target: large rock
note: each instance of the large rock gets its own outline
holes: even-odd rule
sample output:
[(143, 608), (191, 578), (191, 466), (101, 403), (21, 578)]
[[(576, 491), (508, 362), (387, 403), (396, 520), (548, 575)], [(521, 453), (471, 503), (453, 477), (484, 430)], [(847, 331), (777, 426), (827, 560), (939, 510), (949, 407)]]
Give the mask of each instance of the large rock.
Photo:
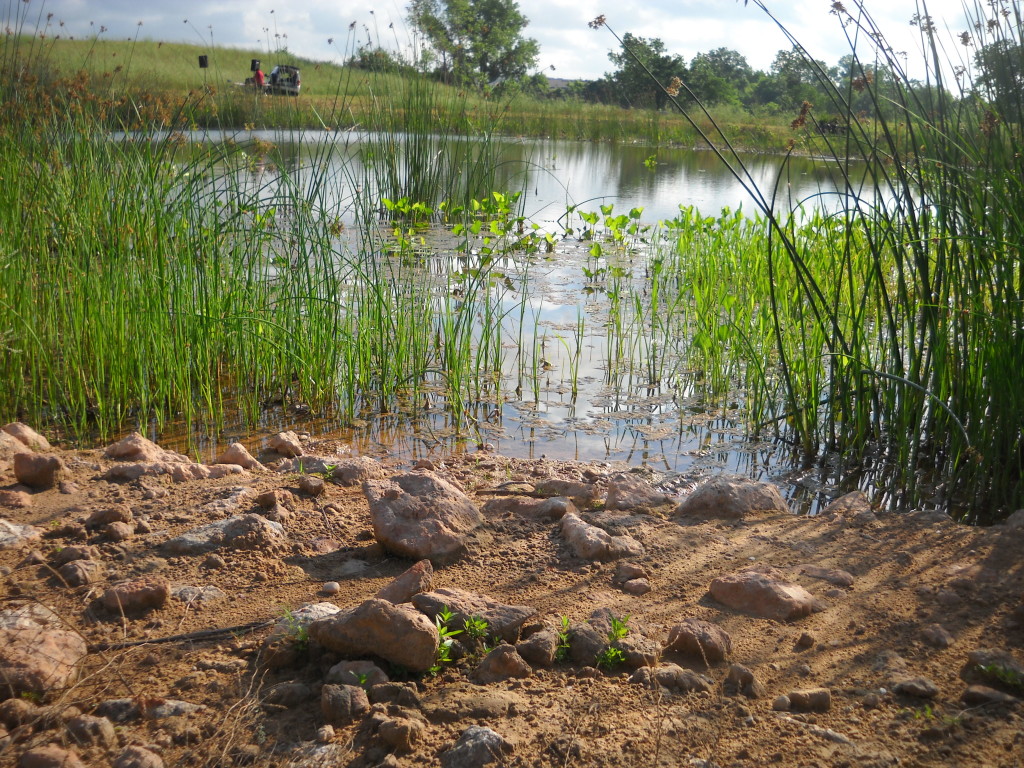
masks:
[(85, 765), (75, 752), (67, 750), (55, 744), (49, 744), (31, 748), (23, 753), (18, 762), (18, 768), (85, 768)]
[(275, 435), (269, 439), (268, 444), (269, 448), (284, 457), (295, 457), (303, 454), (303, 449), (298, 435), (293, 431), (284, 431)]
[(514, 646), (503, 644), (496, 647), (483, 658), (474, 673), (478, 682), (485, 684), (502, 681), (513, 678), (522, 678), (529, 677), (532, 673), (530, 666), (519, 654)]
[(388, 480), (366, 481), (362, 486), (370, 505), (370, 513), (376, 538), (386, 550), (401, 556), (417, 559), (429, 559), (434, 562), (446, 562), (455, 558), (464, 548), (467, 535), (483, 522), (482, 515), (475, 505), (464, 493), (448, 482), (427, 471), (396, 475)]
[(346, 726), (358, 719), (370, 709), (369, 701), (365, 690), (360, 686), (327, 684), (323, 686), (321, 693), (321, 710), (325, 721), (331, 725)]
[(710, 593), (715, 600), (731, 608), (762, 617), (782, 621), (788, 621), (810, 615), (817, 608), (817, 603), (811, 594), (799, 586), (782, 582), (772, 574), (755, 571), (746, 571), (716, 578), (711, 582)]
[(65, 471), (64, 463), (57, 456), (39, 454), (31, 452), (15, 453), (13, 459), (14, 475), (19, 482), (36, 490), (46, 490), (55, 486), (61, 479)]
[(190, 459), (185, 455), (163, 449), (136, 431), (123, 439), (108, 446), (104, 451), (104, 455), (110, 459), (122, 461), (156, 463), (191, 463)]
[(536, 498), (513, 496), (492, 499), (485, 503), (482, 510), (485, 515), (492, 516), (497, 516), (505, 514), (513, 514), (520, 517), (537, 520), (557, 520), (569, 513), (576, 513), (577, 509), (570, 499), (566, 497)]
[(379, 461), (370, 457), (356, 457), (338, 461), (331, 472), (331, 477), (340, 484), (344, 486), (353, 486), (369, 480), (382, 479), (385, 475), (384, 465)]
[(513, 751), (513, 745), (490, 728), (474, 725), (466, 729), (452, 747), (439, 755), (441, 768), (483, 768), (484, 766), (506, 762), (505, 756)]
[(372, 598), (354, 609), (315, 621), (309, 627), (310, 636), (325, 647), (345, 656), (373, 655), (414, 672), (425, 672), (434, 664), (439, 643), (439, 635), (434, 623), (423, 614), (409, 606), (393, 604), (387, 601)]
[(697, 657), (707, 664), (713, 664), (727, 659), (733, 649), (730, 635), (718, 625), (696, 618), (687, 618), (670, 629), (668, 641), (664, 650), (677, 652), (684, 655)]
[(432, 620), (446, 608), (453, 616), (449, 623), (450, 628), (462, 629), (466, 620), (472, 617), (484, 618), (488, 625), (487, 634), (491, 636), (497, 637), (509, 643), (515, 643), (518, 639), (520, 629), (525, 622), (537, 615), (536, 609), (529, 606), (506, 605), (482, 595), (454, 588), (444, 588), (433, 591), (417, 594), (412, 597), (413, 606)]
[(310, 632), (310, 625), (315, 621), (337, 615), (342, 610), (332, 603), (321, 602), (303, 605), (295, 611), (288, 611), (278, 620), (261, 647), (260, 657), (261, 663), (271, 668), (279, 668), (295, 663), (307, 642)]
[(408, 569), (390, 583), (376, 593), (373, 597), (397, 604), (408, 602), (417, 594), (428, 591), (433, 587), (433, 567), (429, 560), (421, 560)]
[(644, 551), (642, 545), (631, 536), (613, 536), (603, 529), (585, 522), (582, 518), (572, 512), (561, 518), (561, 533), (577, 557), (587, 560), (607, 561), (625, 557), (640, 557)]
[(45, 452), (51, 450), (51, 446), (46, 438), (30, 427), (20, 422), (13, 422), (5, 425), (0, 429), (4, 434), (9, 435), (15, 439), (31, 451), (40, 452)]
[(595, 484), (554, 478), (548, 478), (535, 483), (535, 492), (543, 496), (552, 497), (568, 497), (577, 505), (587, 507), (600, 496), (600, 490)]
[(137, 579), (116, 584), (104, 591), (100, 601), (107, 610), (117, 613), (132, 614), (163, 607), (170, 595), (170, 587), (167, 581), (160, 579)]
[(609, 478), (605, 506), (606, 510), (621, 510), (646, 509), (662, 505), (671, 501), (671, 496), (657, 490), (648, 483), (635, 475), (628, 473), (620, 473)]
[(264, 471), (265, 467), (249, 453), (243, 444), (236, 442), (230, 444), (226, 450), (216, 459), (215, 464), (225, 464), (236, 465), (248, 470)]
[(641, 667), (629, 677), (631, 683), (655, 689), (660, 687), (674, 693), (711, 692), (715, 685), (710, 679), (691, 670), (685, 669), (673, 664), (669, 664), (656, 667)]
[(680, 502), (674, 514), (701, 519), (714, 519), (739, 520), (756, 513), (769, 512), (788, 512), (789, 509), (776, 486), (767, 483), (757, 482), (744, 477), (732, 476), (716, 476), (706, 481)]
[(21, 608), (0, 612), (0, 697), (27, 695), (45, 696), (51, 691), (63, 689), (75, 679), (78, 664), (87, 654), (87, 644), (80, 634), (64, 630), (57, 616), (43, 607), (31, 604)]
[(237, 549), (261, 549), (285, 542), (286, 536), (282, 526), (259, 515), (253, 514), (245, 514), (214, 522), (191, 530), (164, 543), (163, 548), (170, 555), (185, 555), (206, 553), (222, 547)]
[(25, 444), (13, 436), (4, 431), (0, 430), (0, 461), (10, 461), (16, 453), (30, 452), (30, 449)]
[(32, 544), (39, 540), (43, 534), (43, 530), (33, 526), (14, 523), (0, 517), (0, 550), (24, 546)]

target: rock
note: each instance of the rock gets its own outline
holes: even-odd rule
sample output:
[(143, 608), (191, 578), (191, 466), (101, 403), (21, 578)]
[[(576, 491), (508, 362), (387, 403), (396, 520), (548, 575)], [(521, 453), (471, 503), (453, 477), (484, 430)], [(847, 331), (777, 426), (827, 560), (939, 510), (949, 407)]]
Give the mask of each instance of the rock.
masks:
[(781, 694), (773, 700), (772, 707), (772, 711), (779, 711), (783, 712), (791, 710), (791, 702), (789, 697), (785, 694)]
[(370, 505), (370, 513), (376, 539), (387, 550), (401, 556), (417, 559), (429, 559), (434, 562), (449, 562), (463, 551), (468, 534), (483, 522), (482, 514), (465, 494), (450, 483), (427, 471), (419, 471), (395, 476), (386, 480), (371, 480), (363, 483), (363, 489)]
[(223, 547), (235, 549), (267, 549), (286, 540), (284, 530), (281, 525), (256, 514), (244, 514), (198, 527), (164, 543), (163, 548), (170, 555), (189, 555), (205, 553)]
[(311, 687), (303, 683), (297, 682), (284, 682), (272, 686), (267, 689), (263, 699), (264, 703), (291, 708), (312, 699), (313, 691)]
[(32, 450), (13, 436), (0, 429), (0, 461), (9, 462), (15, 454), (25, 452)]
[(597, 657), (608, 645), (606, 635), (599, 632), (591, 626), (581, 625), (572, 627), (569, 631), (569, 648), (568, 655), (570, 660), (579, 665), (594, 665)]
[(342, 486), (354, 486), (369, 480), (381, 479), (385, 477), (385, 471), (383, 465), (377, 460), (370, 457), (357, 457), (338, 461), (331, 471), (332, 478)]
[(413, 606), (432, 620), (446, 608), (453, 616), (448, 625), (461, 630), (466, 620), (475, 617), (485, 620), (488, 625), (487, 634), (513, 644), (518, 640), (520, 630), (523, 624), (537, 615), (537, 610), (529, 606), (505, 605), (483, 595), (452, 588), (444, 588), (429, 592), (420, 593), (412, 597)]
[(295, 663), (304, 644), (310, 633), (310, 627), (315, 621), (337, 615), (342, 610), (331, 603), (314, 603), (304, 605), (294, 611), (285, 611), (285, 615), (278, 619), (270, 633), (261, 645), (260, 658), (262, 663), (271, 668), (279, 668)]
[(712, 681), (704, 676), (673, 664), (656, 667), (643, 667), (636, 670), (629, 679), (631, 683), (645, 686), (652, 689), (663, 688), (672, 693), (711, 692), (714, 686)]
[(329, 724), (337, 726), (347, 726), (367, 712), (370, 707), (366, 692), (363, 688), (357, 686), (328, 684), (323, 686), (321, 694), (321, 710), (324, 718)]
[(961, 678), (970, 683), (979, 683), (1014, 693), (1024, 689), (1024, 665), (1016, 660), (1010, 652), (999, 649), (976, 649), (968, 653), (968, 662), (961, 671)]
[(341, 590), (341, 586), (339, 582), (335, 581), (329, 581), (324, 583), (321, 589), (321, 593), (327, 596), (337, 595)]
[(57, 456), (39, 454), (31, 452), (16, 453), (13, 458), (13, 467), (17, 481), (35, 490), (46, 490), (52, 488), (59, 483), (66, 469), (63, 463)]
[(801, 572), (813, 578), (823, 580), (836, 586), (843, 587), (851, 587), (854, 582), (854, 576), (845, 570), (837, 569), (830, 569), (813, 566), (805, 566), (801, 568)]
[(373, 655), (416, 672), (426, 671), (434, 664), (440, 637), (434, 623), (419, 611), (403, 605), (397, 606), (383, 600), (371, 598), (354, 609), (315, 621), (309, 627), (310, 636), (322, 645), (341, 654), (350, 656)]
[(134, 535), (135, 529), (133, 525), (122, 522), (113, 522), (105, 526), (102, 531), (104, 536), (108, 541), (115, 542), (119, 542), (126, 541)]
[(815, 609), (817, 604), (814, 598), (800, 586), (784, 583), (775, 579), (772, 574), (768, 574), (757, 571), (746, 571), (716, 578), (711, 582), (710, 593), (715, 600), (731, 608), (762, 617), (782, 621), (788, 621), (810, 615)]
[(577, 556), (586, 560), (606, 561), (626, 557), (635, 557), (642, 556), (644, 551), (642, 545), (630, 536), (612, 536), (605, 530), (587, 523), (575, 513), (568, 513), (561, 520), (561, 529), (562, 535)]
[(814, 646), (816, 642), (816, 638), (808, 632), (803, 632), (797, 639), (795, 645), (797, 649), (804, 650), (808, 649)]
[(729, 695), (741, 694), (750, 699), (763, 698), (767, 692), (763, 684), (759, 681), (751, 670), (741, 664), (733, 663), (730, 667), (723, 687)]
[(441, 768), (481, 768), (488, 765), (504, 762), (504, 756), (513, 752), (513, 746), (496, 732), (489, 728), (480, 726), (470, 726), (460, 736), (454, 745), (440, 755)]
[(41, 606), (30, 604), (21, 608), (0, 612), (0, 689), (7, 695), (18, 696), (22, 694), (46, 697), (51, 691), (66, 688), (75, 679), (78, 663), (87, 655), (87, 644), (80, 634), (61, 629), (61, 623), (57, 616)]
[(1021, 700), (1014, 696), (987, 686), (975, 684), (968, 687), (961, 696), (961, 702), (970, 707), (988, 705), (1014, 704)]
[(214, 464), (225, 464), (236, 465), (251, 471), (265, 471), (265, 466), (252, 456), (243, 444), (236, 442), (230, 444), (226, 450), (215, 460)]
[(653, 589), (647, 578), (636, 578), (625, 582), (622, 586), (623, 591), (630, 595), (640, 596), (648, 593)]
[(939, 690), (935, 683), (926, 678), (919, 677), (898, 681), (894, 687), (896, 693), (917, 698), (931, 699), (938, 695)]
[[(23, 509), (32, 506), (32, 498), (30, 494), (24, 491), (19, 491), (7, 489), (0, 489), (0, 507), (15, 509)], [(0, 548), (4, 547), (3, 543), (5, 536), (3, 528), (3, 524), (13, 525), (4, 520), (0, 520)]]
[(1024, 509), (1019, 509), (1010, 514), (1003, 522), (1005, 529), (1012, 531), (1024, 530)]
[(516, 649), (520, 656), (530, 664), (537, 667), (551, 667), (554, 663), (557, 654), (559, 641), (556, 631), (545, 629), (534, 633), (524, 640), (516, 644)]
[(73, 740), (80, 745), (84, 746), (97, 745), (111, 750), (117, 746), (118, 740), (113, 724), (108, 718), (85, 714), (70, 718), (66, 723), (66, 729)]
[(391, 582), (376, 593), (373, 597), (397, 604), (409, 602), (417, 594), (430, 591), (433, 585), (433, 566), (429, 560), (425, 559), (416, 563)]
[(105, 700), (95, 707), (95, 715), (109, 718), (116, 723), (123, 723), (141, 718), (156, 720), (192, 715), (209, 711), (206, 706), (185, 701), (172, 699), (154, 698), (121, 698)]
[(649, 579), (649, 574), (646, 569), (638, 564), (629, 562), (620, 562), (616, 564), (615, 573), (613, 577), (613, 583), (621, 585), (629, 581), (639, 579)]
[(51, 446), (47, 439), (30, 427), (20, 422), (12, 422), (5, 425), (1, 428), (3, 433), (12, 437), (20, 443), (32, 451), (37, 452), (45, 452), (51, 450)]
[(100, 600), (103, 606), (111, 612), (122, 614), (134, 614), (149, 610), (163, 607), (170, 595), (170, 587), (167, 581), (152, 579), (136, 579), (115, 585), (105, 591)]
[(632, 633), (627, 636), (616, 641), (615, 645), (622, 653), (624, 658), (623, 665), (628, 669), (636, 669), (642, 667), (651, 667), (657, 665), (660, 658), (662, 649), (660, 643), (637, 633)]
[(619, 473), (609, 478), (605, 506), (605, 510), (618, 510), (647, 509), (665, 504), (672, 501), (672, 497), (655, 489), (648, 483), (633, 474), (627, 473)]
[(831, 711), (831, 693), (829, 689), (823, 688), (815, 688), (792, 691), (787, 694), (792, 710), (802, 712), (817, 712), (821, 713)]
[(501, 644), (496, 647), (483, 658), (474, 673), (477, 680), (482, 684), (498, 682), (512, 678), (522, 678), (529, 677), (532, 673), (530, 666), (518, 653), (513, 645)]
[(118, 504), (113, 506), (98, 509), (91, 513), (85, 522), (86, 528), (97, 528), (115, 522), (132, 523), (134, 516), (132, 510), (125, 504)]
[(304, 452), (298, 435), (293, 431), (284, 431), (275, 435), (269, 439), (268, 444), (269, 449), (285, 457), (294, 457), (301, 456)]
[(25, 725), (38, 722), (42, 720), (44, 709), (27, 699), (11, 698), (0, 702), (0, 722), (9, 729), (13, 730)]
[(319, 497), (326, 491), (326, 485), (323, 478), (311, 475), (301, 475), (298, 481), (299, 490), (310, 497)]
[(757, 482), (741, 476), (716, 476), (707, 480), (681, 501), (675, 511), (675, 515), (703, 519), (740, 520), (756, 513), (773, 512), (789, 512), (789, 508), (776, 486), (767, 483)]
[(272, 509), (276, 507), (281, 506), (291, 509), (294, 503), (294, 499), (293, 495), (289, 490), (282, 488), (278, 488), (265, 491), (256, 496), (255, 501), (258, 505), (266, 509)]
[(535, 483), (535, 492), (541, 496), (552, 497), (568, 497), (574, 504), (584, 507), (588, 506), (598, 499), (600, 495), (600, 491), (598, 487), (592, 484), (567, 480), (548, 478)]
[(164, 768), (164, 761), (158, 754), (144, 747), (135, 745), (131, 745), (124, 748), (114, 759), (112, 764), (112, 768)]
[(40, 540), (43, 534), (43, 530), (33, 526), (14, 523), (0, 517), (0, 550), (28, 546)]
[(32, 748), (23, 753), (18, 762), (19, 768), (85, 768), (84, 764), (76, 754), (55, 744), (48, 745)]
[(216, 602), (227, 598), (227, 594), (216, 586), (210, 585), (203, 586), (185, 585), (177, 585), (171, 589), (171, 596), (180, 601), (189, 604), (195, 605)]
[(406, 754), (412, 751), (416, 743), (422, 740), (426, 732), (426, 726), (419, 720), (409, 717), (396, 717), (386, 719), (377, 726), (377, 735), (381, 742), (388, 748), (399, 754)]
[(68, 587), (78, 587), (94, 583), (103, 579), (105, 572), (104, 566), (101, 562), (93, 560), (74, 560), (59, 567), (57, 572), (59, 576)]
[(59, 566), (77, 560), (97, 560), (101, 557), (99, 551), (96, 546), (86, 545), (70, 545), (60, 549), (54, 556), (53, 561), (54, 565)]
[(329, 669), (325, 677), (325, 682), (346, 685), (353, 685), (369, 689), (374, 686), (389, 682), (389, 678), (380, 667), (370, 661), (343, 661), (336, 664)]
[(539, 499), (524, 497), (512, 496), (501, 498), (492, 499), (485, 503), (482, 510), (484, 514), (491, 517), (511, 514), (528, 519), (539, 520), (557, 520), (569, 513), (577, 513), (577, 508), (568, 497), (555, 497)]
[[(325, 744), (332, 742), (336, 735), (336, 731), (332, 725), (326, 724), (318, 728), (316, 739), (318, 743)], [(252, 757), (254, 762), (259, 753), (257, 749), (257, 753)]]
[(391, 704), (408, 709), (421, 709), (422, 702), (417, 691), (416, 685), (412, 683), (388, 682), (372, 685), (368, 691), (368, 695), (371, 702), (375, 704)]
[(718, 625), (696, 618), (687, 618), (671, 628), (665, 650), (699, 658), (709, 665), (726, 660), (732, 651), (732, 641), (730, 635)]
[(113, 460), (163, 464), (184, 463), (192, 463), (187, 456), (162, 449), (136, 431), (125, 438), (107, 447), (103, 452), (106, 457)]
[(857, 490), (840, 497), (828, 504), (821, 513), (822, 517), (828, 515), (844, 519), (856, 526), (861, 526), (876, 520), (877, 518), (873, 511), (867, 496), (861, 491)]

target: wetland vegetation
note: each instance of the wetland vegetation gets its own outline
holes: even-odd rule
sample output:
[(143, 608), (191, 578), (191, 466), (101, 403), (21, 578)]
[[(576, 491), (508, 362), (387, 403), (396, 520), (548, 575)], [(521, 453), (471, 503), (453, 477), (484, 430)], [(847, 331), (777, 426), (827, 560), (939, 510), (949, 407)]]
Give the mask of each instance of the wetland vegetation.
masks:
[[(111, 74), (67, 76), (43, 66), (62, 46), (8, 34), (4, 42), (0, 162), (0, 412), (81, 441), (140, 426), (156, 434), (176, 420), (215, 436), (229, 423), (257, 430), (271, 406), (327, 415), (340, 424), (401, 414), (407, 428), (437, 442), (452, 434), (485, 443), (511, 403), (523, 412), (552, 396), (572, 405), (588, 372), (597, 372), (605, 397), (633, 399), (615, 417), (629, 419), (641, 397), (650, 398), (640, 432), (666, 428), (649, 414), (682, 408), (693, 399), (740, 422), (749, 436), (781, 445), (793, 466), (826, 466), (840, 487), (872, 485), (881, 503), (897, 508), (934, 504), (970, 522), (993, 522), (1024, 505), (1024, 392), (1015, 384), (1024, 368), (1022, 103), (997, 83), (985, 92), (948, 73), (934, 26), (921, 25), (933, 55), (926, 88), (905, 76), (899, 57), (883, 45), (871, 53), (886, 65), (885, 93), (870, 75), (877, 61), (850, 60), (852, 76), (841, 88), (793, 41), (827, 103), (802, 108), (786, 131), (770, 182), (754, 174), (729, 127), (682, 82), (661, 83), (673, 114), (482, 97), (409, 74), (336, 72), (331, 97), (268, 100), (237, 89), (202, 87), (180, 96)], [(551, 134), (576, 138), (639, 137), (710, 146), (756, 204), (741, 213), (687, 207), (652, 221), (636, 206), (568, 201), (556, 217), (536, 221), (524, 207), (525, 178), (504, 172), (500, 134), (531, 131), (535, 120)], [(978, 7), (970, 44), (984, 51), (1021, 50), (1021, 24), (1017, 4)], [(795, 149), (829, 158), (829, 204), (795, 209), (783, 192), (793, 175)], [(556, 267), (573, 272), (562, 287), (579, 297), (576, 312), (556, 323), (541, 317), (535, 277)], [(185, 130), (203, 126), (240, 128), (224, 142), (189, 142)], [(849, 29), (877, 33), (863, 9), (836, 4)], [(372, 124), (353, 153), (338, 128)], [(769, 143), (782, 127), (770, 125), (739, 130)], [(302, 151), (294, 149), (299, 128), (318, 129)], [(857, 119), (864, 98), (877, 104), (873, 119)], [(841, 115), (843, 130), (832, 130), (816, 114)], [(245, 131), (257, 122), (277, 128), (270, 136)], [(531, 159), (529, 172), (559, 173)], [(112, 141), (111, 128), (135, 132)]]

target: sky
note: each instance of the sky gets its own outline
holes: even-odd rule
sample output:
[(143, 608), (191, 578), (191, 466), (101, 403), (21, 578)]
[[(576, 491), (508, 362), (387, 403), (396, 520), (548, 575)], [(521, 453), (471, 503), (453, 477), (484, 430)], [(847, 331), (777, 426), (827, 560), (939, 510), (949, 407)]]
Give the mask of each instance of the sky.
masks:
[[(8, 13), (25, 14), (25, 29), (43, 29), (51, 12), (48, 33), (84, 37), (100, 34), (107, 39), (133, 38), (260, 49), (269, 53), (283, 46), (296, 55), (315, 60), (342, 62), (358, 45), (370, 44), (409, 51), (415, 39), (405, 20), (407, 0), (176, 0), (7, 0)], [(790, 46), (783, 34), (760, 7), (737, 0), (517, 0), (521, 11), (530, 21), (523, 34), (538, 40), (540, 51), (537, 69), (550, 77), (595, 79), (612, 70), (607, 53), (620, 48), (608, 29), (590, 29), (587, 23), (603, 13), (610, 28), (620, 35), (628, 32), (647, 38), (661, 38), (669, 52), (691, 60), (695, 54), (724, 46), (741, 52), (755, 69), (768, 70), (777, 51)], [(764, 0), (764, 4), (816, 57), (831, 65), (850, 50), (837, 16), (830, 14), (833, 0)], [(921, 58), (918, 31), (909, 22), (918, 9), (914, 0), (861, 0), (895, 51), (906, 51), (910, 76), (923, 76), (913, 68)], [(927, 6), (943, 41), (966, 29), (961, 0), (932, 0)]]

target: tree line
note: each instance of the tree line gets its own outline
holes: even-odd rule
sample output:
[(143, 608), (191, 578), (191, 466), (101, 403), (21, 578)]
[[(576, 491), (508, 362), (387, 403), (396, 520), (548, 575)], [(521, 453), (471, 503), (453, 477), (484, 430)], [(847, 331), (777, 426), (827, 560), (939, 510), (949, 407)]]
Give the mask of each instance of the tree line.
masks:
[[(529, 22), (515, 0), (411, 0), (406, 15), (417, 41), (413, 62), (369, 42), (349, 59), (351, 65), (369, 69), (425, 73), (446, 83), (488, 91), (522, 90), (541, 97), (566, 98), (645, 109), (666, 109), (669, 98), (665, 88), (674, 83), (680, 88), (678, 99), (684, 106), (696, 99), (706, 106), (737, 106), (759, 116), (798, 113), (804, 103), (816, 105), (818, 121), (827, 121), (833, 92), (843, 93), (844, 113), (865, 117), (894, 117), (898, 100), (888, 98), (898, 88), (911, 88), (914, 103), (928, 105), (950, 97), (925, 84), (910, 81), (883, 63), (868, 64), (848, 54), (831, 66), (798, 50), (779, 50), (767, 71), (755, 70), (741, 53), (723, 46), (689, 59), (669, 52), (662, 40), (625, 33), (620, 50), (608, 52), (613, 69), (597, 80), (571, 80), (564, 88), (550, 88), (548, 78), (536, 69), (539, 52), (537, 41), (523, 34)], [(955, 72), (963, 94), (980, 100), (1008, 122), (1021, 123), (1024, 81), (1024, 49), (1002, 40), (975, 48), (972, 74), (960, 66)]]

